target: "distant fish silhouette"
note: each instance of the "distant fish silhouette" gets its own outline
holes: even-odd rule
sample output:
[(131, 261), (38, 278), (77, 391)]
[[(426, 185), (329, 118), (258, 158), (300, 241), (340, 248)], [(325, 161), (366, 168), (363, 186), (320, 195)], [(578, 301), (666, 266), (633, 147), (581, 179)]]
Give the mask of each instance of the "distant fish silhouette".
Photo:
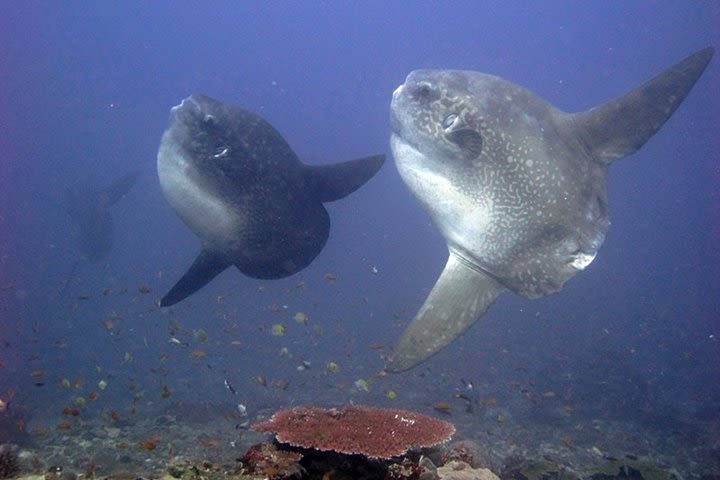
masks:
[(74, 227), (74, 232), (80, 253), (91, 261), (96, 262), (105, 258), (110, 251), (113, 243), (113, 223), (108, 209), (128, 193), (137, 180), (138, 173), (132, 172), (120, 178), (104, 189), (99, 189), (86, 185), (81, 184), (68, 188), (66, 198), (66, 208)]

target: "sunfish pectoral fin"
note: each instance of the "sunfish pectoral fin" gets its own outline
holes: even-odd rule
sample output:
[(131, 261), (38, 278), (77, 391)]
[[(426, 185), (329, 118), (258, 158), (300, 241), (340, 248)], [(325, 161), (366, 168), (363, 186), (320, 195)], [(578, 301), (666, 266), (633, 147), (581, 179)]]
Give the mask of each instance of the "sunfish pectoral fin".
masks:
[(414, 367), (449, 344), (474, 323), (489, 307), (505, 288), (480, 270), (473, 268), (451, 251), (447, 264), (419, 312), (402, 335), (387, 366), (389, 370), (398, 372)]
[(306, 166), (308, 186), (316, 192), (321, 202), (328, 202), (338, 200), (347, 196), (359, 188), (377, 173), (384, 163), (385, 155), (376, 155), (335, 164), (318, 166)]
[(137, 180), (138, 174), (137, 172), (130, 172), (112, 183), (112, 184), (101, 191), (100, 194), (101, 201), (104, 207), (109, 207), (116, 203), (129, 192)]
[(199, 290), (227, 268), (231, 265), (223, 256), (208, 250), (203, 249), (186, 273), (160, 301), (160, 306), (165, 307), (173, 305), (181, 301)]
[(681, 104), (705, 69), (714, 54), (713, 47), (708, 47), (691, 55), (635, 89), (620, 97), (605, 104), (571, 116), (574, 126), (593, 154), (599, 159), (608, 163), (634, 153), (654, 135)]

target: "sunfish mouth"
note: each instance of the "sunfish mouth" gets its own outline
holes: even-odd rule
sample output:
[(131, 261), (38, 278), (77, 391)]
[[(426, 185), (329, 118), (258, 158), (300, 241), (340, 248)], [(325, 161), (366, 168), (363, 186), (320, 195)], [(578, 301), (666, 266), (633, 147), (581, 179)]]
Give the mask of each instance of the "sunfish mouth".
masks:
[(402, 93), (404, 85), (399, 85), (394, 91), (392, 95), (390, 120), (392, 133), (399, 135), (402, 130), (402, 123), (398, 117), (397, 111), (397, 103), (399, 98)]
[(174, 112), (185, 109), (190, 108), (197, 112), (202, 112), (202, 108), (199, 102), (192, 95), (180, 101), (181, 103), (171, 108), (171, 111)]

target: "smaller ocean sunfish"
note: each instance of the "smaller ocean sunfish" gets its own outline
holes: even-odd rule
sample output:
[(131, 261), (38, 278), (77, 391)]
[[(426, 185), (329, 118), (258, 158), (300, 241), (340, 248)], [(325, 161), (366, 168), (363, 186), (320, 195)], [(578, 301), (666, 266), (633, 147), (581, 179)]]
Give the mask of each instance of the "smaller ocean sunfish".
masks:
[(384, 154), (331, 165), (311, 166), (303, 164), (277, 130), (261, 117), (238, 107), (196, 93), (172, 108), (169, 126), (162, 136), (157, 161), (159, 179), (165, 197), (182, 220), (201, 240), (202, 250), (190, 268), (161, 301), (160, 306), (171, 306), (194, 293), (231, 265), (235, 265), (245, 275), (259, 279), (275, 279), (292, 275), (309, 265), (322, 249), (328, 239), (330, 220), (323, 203), (341, 199), (356, 190), (374, 176), (384, 163)]

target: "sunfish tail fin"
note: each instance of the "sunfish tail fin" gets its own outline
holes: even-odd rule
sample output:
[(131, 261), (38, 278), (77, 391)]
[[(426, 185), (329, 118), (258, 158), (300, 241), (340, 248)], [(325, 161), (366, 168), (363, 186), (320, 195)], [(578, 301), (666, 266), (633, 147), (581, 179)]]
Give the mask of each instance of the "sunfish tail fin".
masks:
[(306, 166), (308, 184), (318, 193), (321, 202), (328, 202), (342, 199), (362, 186), (377, 173), (384, 163), (385, 155), (375, 155), (336, 164), (317, 166)]
[(138, 172), (130, 172), (115, 181), (109, 186), (102, 190), (101, 194), (102, 202), (105, 207), (109, 207), (116, 203), (129, 192), (136, 182), (138, 177)]
[(412, 368), (436, 353), (449, 344), (467, 330), (486, 311), (505, 288), (492, 278), (478, 270), (471, 267), (455, 254), (451, 252), (447, 264), (422, 307), (401, 337), (387, 366), (389, 370), (398, 372)]
[(165, 307), (173, 305), (183, 300), (199, 290), (219, 274), (231, 265), (225, 258), (210, 251), (206, 250), (202, 250), (189, 269), (183, 276), (160, 301), (160, 306)]
[(620, 97), (605, 104), (571, 116), (580, 135), (596, 158), (607, 163), (634, 153), (654, 135), (670, 117), (686, 97), (707, 66), (714, 53), (714, 48), (708, 47), (691, 55), (635, 89)]

